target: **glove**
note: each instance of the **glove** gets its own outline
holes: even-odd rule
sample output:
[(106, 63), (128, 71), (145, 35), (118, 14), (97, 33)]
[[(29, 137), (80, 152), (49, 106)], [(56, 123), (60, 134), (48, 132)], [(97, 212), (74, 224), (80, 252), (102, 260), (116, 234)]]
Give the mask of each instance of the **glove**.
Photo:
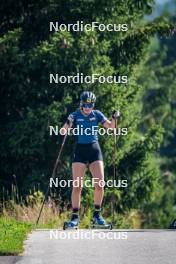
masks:
[(74, 119), (73, 115), (69, 115), (67, 120), (67, 124), (70, 125), (72, 125), (74, 121)]
[(117, 110), (118, 111), (114, 110), (113, 110), (112, 114), (112, 118), (116, 120), (120, 118), (120, 112)]

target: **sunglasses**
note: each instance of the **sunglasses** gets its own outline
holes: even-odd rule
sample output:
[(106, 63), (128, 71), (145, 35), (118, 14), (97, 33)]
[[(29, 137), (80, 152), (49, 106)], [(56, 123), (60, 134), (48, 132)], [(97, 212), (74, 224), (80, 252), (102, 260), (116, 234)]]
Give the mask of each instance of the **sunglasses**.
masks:
[(92, 103), (84, 103), (83, 102), (82, 107), (87, 108), (93, 108), (94, 106), (94, 104)]

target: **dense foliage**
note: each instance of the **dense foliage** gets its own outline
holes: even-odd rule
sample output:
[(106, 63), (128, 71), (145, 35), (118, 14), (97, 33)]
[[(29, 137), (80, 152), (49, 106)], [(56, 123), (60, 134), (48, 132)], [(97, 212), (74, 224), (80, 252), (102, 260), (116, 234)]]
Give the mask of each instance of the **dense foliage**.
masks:
[[(128, 127), (128, 136), (118, 136), (117, 147), (117, 165), (118, 179), (128, 179), (128, 188), (115, 189), (116, 205), (116, 212), (123, 213), (136, 209), (142, 212), (146, 205), (150, 205), (155, 194), (161, 186), (160, 180), (160, 167), (153, 156), (159, 155), (160, 146), (163, 141), (163, 134), (173, 129), (173, 119), (163, 124), (162, 117), (165, 112), (161, 99), (166, 100), (166, 90), (164, 90), (164, 82), (174, 78), (173, 65), (168, 65), (170, 74), (162, 74), (163, 68), (157, 70), (162, 76), (157, 82), (161, 82), (161, 91), (155, 90), (156, 95), (150, 99), (145, 107), (142, 99), (146, 89), (146, 80), (139, 80), (141, 75), (145, 77), (144, 59), (148, 57), (147, 52), (151, 37), (157, 33), (161, 36), (169, 36), (173, 26), (171, 22), (164, 22), (160, 19), (148, 23), (144, 23), (143, 17), (152, 11), (153, 0), (100, 1), (95, 0), (63, 1), (54, 0), (36, 1), (23, 1), (13, 2), (8, 0), (1, 4), (0, 12), (1, 16), (0, 61), (1, 68), (0, 115), (1, 124), (0, 159), (1, 175), (0, 182), (1, 188), (9, 191), (16, 178), (20, 194), (24, 197), (34, 186), (43, 191), (45, 190), (61, 143), (62, 136), (49, 136), (49, 125), (61, 127), (69, 113), (78, 107), (80, 93), (84, 90), (91, 90), (95, 92), (98, 98), (96, 108), (101, 110), (104, 114), (110, 118), (113, 109), (119, 109), (122, 113), (120, 127)], [(75, 75), (78, 71), (86, 75), (97, 73), (104, 75), (128, 76), (128, 84), (72, 84), (49, 84), (49, 73), (64, 75)], [(67, 24), (79, 21), (87, 22), (96, 21), (104, 23), (128, 24), (128, 32), (103, 32), (99, 31), (87, 32), (58, 32), (54, 33), (49, 31), (49, 21), (56, 21)], [(106, 178), (112, 179), (112, 166), (113, 138), (102, 136), (100, 140), (104, 154)], [(70, 154), (73, 147), (73, 138), (68, 138), (62, 157), (62, 163), (57, 173), (60, 178), (70, 178), (71, 174), (70, 166), (71, 158)], [(154, 104), (159, 121), (155, 122), (143, 121), (149, 108), (153, 107), (152, 103)], [(70, 190), (60, 190), (55, 190), (62, 204), (68, 204), (70, 199)], [(92, 190), (87, 190), (83, 195), (83, 205), (86, 208), (90, 206)], [(109, 215), (112, 190), (107, 189), (105, 193), (105, 207)], [(167, 130), (167, 124), (172, 127)], [(152, 80), (146, 75), (146, 79)], [(1, 196), (5, 195), (1, 190)]]

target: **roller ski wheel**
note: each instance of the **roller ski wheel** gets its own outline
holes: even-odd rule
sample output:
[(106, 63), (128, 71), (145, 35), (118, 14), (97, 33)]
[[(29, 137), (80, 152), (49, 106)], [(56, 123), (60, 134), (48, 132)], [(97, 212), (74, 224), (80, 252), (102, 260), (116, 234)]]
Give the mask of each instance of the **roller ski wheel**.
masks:
[(72, 229), (76, 229), (77, 230), (79, 226), (79, 217), (77, 215), (73, 214), (70, 221), (64, 222), (63, 230)]
[(174, 219), (170, 226), (170, 229), (176, 229), (176, 219)]
[(99, 224), (94, 221), (92, 221), (90, 228), (93, 229), (107, 229), (112, 230), (113, 228), (112, 224), (111, 223), (109, 224), (105, 224), (107, 223), (103, 224)]
[(64, 222), (63, 229), (64, 230), (71, 230), (75, 229), (76, 231), (79, 227), (78, 223), (77, 225), (73, 224), (73, 222), (71, 221), (67, 221), (69, 222)]

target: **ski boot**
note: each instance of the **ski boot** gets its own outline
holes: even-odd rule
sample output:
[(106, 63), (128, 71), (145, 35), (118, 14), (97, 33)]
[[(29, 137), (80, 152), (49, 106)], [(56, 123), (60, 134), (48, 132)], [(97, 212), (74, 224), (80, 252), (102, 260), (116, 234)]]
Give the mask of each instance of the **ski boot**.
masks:
[(91, 227), (94, 229), (94, 228), (99, 229), (108, 229), (112, 230), (112, 224), (107, 224), (106, 221), (105, 221), (100, 213), (94, 212), (93, 216), (92, 223)]
[(71, 220), (66, 222), (64, 222), (63, 230), (70, 229), (78, 229), (79, 227), (79, 216), (76, 214), (72, 214)]

